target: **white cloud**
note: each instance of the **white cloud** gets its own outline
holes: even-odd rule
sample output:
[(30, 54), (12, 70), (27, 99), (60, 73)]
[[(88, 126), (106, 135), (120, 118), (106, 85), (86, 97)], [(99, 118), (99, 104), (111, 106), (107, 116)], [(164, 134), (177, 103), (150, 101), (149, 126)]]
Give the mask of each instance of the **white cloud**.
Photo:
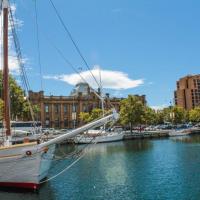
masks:
[[(91, 71), (92, 73), (95, 77), (98, 82), (100, 82), (100, 73), (101, 75), (101, 79), (103, 88), (110, 89), (114, 89), (116, 90), (133, 88), (137, 87), (143, 84), (144, 83), (143, 79), (140, 79), (134, 80), (128, 77), (128, 74), (125, 73), (120, 71), (108, 70), (102, 70), (104, 69), (99, 70), (99, 66), (95, 66)], [(84, 82), (81, 78), (77, 73), (72, 73), (74, 74), (66, 74), (51, 76), (44, 76), (45, 79), (51, 79), (63, 81), (71, 85), (76, 85), (77, 83)], [(98, 87), (97, 84), (91, 74), (90, 71), (82, 71), (80, 74), (90, 85), (92, 88), (96, 88)]]
[[(9, 44), (8, 42), (9, 46), (9, 54), (8, 58), (9, 64), (8, 62), (9, 67), (9, 71), (12, 73), (18, 74), (19, 72), (19, 65), (18, 60), (15, 54), (13, 43), (13, 39), (11, 35), (11, 30), (12, 32), (10, 22), (9, 20), (9, 38), (8, 36)], [(15, 18), (14, 19), (14, 23), (16, 28), (20, 28), (23, 24), (23, 22), (22, 21)], [(11, 11), (12, 9), (13, 16), (15, 16), (16, 8), (16, 7), (13, 3), (11, 6)], [(2, 31), (3, 27), (1, 26), (0, 25), (1, 36), (3, 39)], [(0, 47), (2, 51), (2, 44), (3, 46), (2, 41), (3, 41), (1, 38), (0, 43)], [(2, 63), (2, 57), (3, 53), (1, 50), (1, 56), (0, 60)], [(1, 12), (0, 18), (2, 21), (2, 14)], [(21, 62), (24, 62), (24, 64), (26, 60), (25, 59)], [(1, 24), (2, 26), (2, 23)]]

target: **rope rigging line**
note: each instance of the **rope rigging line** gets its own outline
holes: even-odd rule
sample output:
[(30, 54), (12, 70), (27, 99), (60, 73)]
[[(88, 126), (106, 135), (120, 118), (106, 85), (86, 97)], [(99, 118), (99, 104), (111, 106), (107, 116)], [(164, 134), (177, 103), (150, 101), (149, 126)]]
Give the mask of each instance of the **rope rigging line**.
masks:
[[(28, 91), (30, 90), (30, 86), (28, 80), (25, 68), (23, 61), (21, 50), (20, 44), (16, 31), (15, 23), (12, 11), (10, 4), (9, 5), (9, 20), (11, 27), (12, 35), (16, 52), (17, 56), (17, 60), (19, 65), (20, 72), (20, 76), (26, 93), (28, 96)], [(32, 106), (30, 101), (28, 97), (27, 100), (30, 111), (31, 117), (34, 123), (34, 127), (36, 130), (36, 123)]]
[(22, 56), (20, 45), (17, 35), (15, 25), (13, 14), (10, 5), (9, 8), (9, 14), (10, 12), (9, 19), (10, 23), (12, 32), (12, 35), (13, 39), (16, 52), (17, 56), (17, 60), (20, 68), (20, 76), (21, 74), (22, 83), (23, 83), (25, 88), (24, 89), (28, 92), (29, 89), (30, 91), (30, 86), (28, 80), (25, 70), (25, 69)]
[(94, 79), (98, 87), (100, 88), (100, 86), (96, 78), (92, 72), (86, 60), (80, 50), (80, 49), (77, 44), (73, 38), (71, 33), (64, 22), (56, 7), (52, 0), (49, 0), (57, 16), (65, 31), (75, 47), (75, 48), (77, 51), (79, 55), (83, 61), (90, 73)]
[[(77, 73), (83, 81), (83, 82), (87, 83), (90, 88), (91, 89), (92, 89), (96, 96), (101, 99), (102, 101), (103, 99), (103, 103), (106, 103), (104, 98), (102, 99), (102, 97), (94, 90), (96, 89), (93, 89), (87, 81), (81, 74), (72, 64), (65, 56), (61, 50), (54, 44), (48, 39), (48, 41), (57, 52), (64, 61), (76, 72), (74, 73)], [(110, 104), (113, 109), (115, 107), (112, 105), (110, 101), (108, 103)], [(47, 36), (46, 39), (48, 38)]]
[(80, 157), (77, 158), (79, 159), (77, 159), (65, 168), (61, 171), (55, 175), (45, 180), (40, 182), (40, 184), (42, 184), (46, 182), (48, 182), (53, 179), (54, 179), (65, 172), (66, 171), (68, 170), (73, 166), (86, 155), (85, 154), (84, 152)]
[(40, 46), (39, 35), (39, 31), (38, 18), (37, 3), (37, 2), (38, 1), (34, 0), (35, 15), (36, 31), (37, 44), (38, 58), (39, 70), (40, 74), (40, 78), (41, 90), (43, 91), (44, 88), (43, 87), (42, 72), (41, 57)]
[[(75, 151), (75, 154), (77, 157), (73, 162), (58, 173), (45, 180), (40, 182), (40, 184), (42, 184), (46, 182), (48, 182), (56, 178), (68, 170), (72, 167), (85, 156), (87, 152), (86, 150), (93, 146), (93, 145), (97, 144), (97, 141), (93, 143), (93, 142), (95, 139), (96, 138), (92, 138), (89, 143), (85, 145), (86, 146), (77, 152), (77, 154)], [(99, 136), (102, 134), (103, 130), (102, 130), (96, 135)], [(109, 128), (110, 128), (114, 125), (114, 121), (110, 126)]]
[[(84, 78), (81, 74), (66, 57), (62, 51), (58, 48), (48, 36), (41, 28), (40, 31), (48, 43), (56, 50), (58, 54), (66, 63), (67, 64), (71, 67), (74, 72), (78, 74), (83, 81), (84, 82), (88, 84), (90, 88), (91, 89), (92, 89), (97, 97), (101, 99), (101, 98), (100, 94), (99, 96), (95, 89), (91, 87), (89, 83)], [(28, 13), (28, 14), (31, 18), (35, 20), (35, 16), (31, 14), (31, 13), (27, 11), (27, 9), (22, 3), (21, 5)], [(112, 107), (110, 108), (115, 108), (113, 104), (108, 100), (108, 104)], [(106, 104), (105, 99), (105, 97), (103, 100), (104, 104), (105, 102)], [(35, 1), (37, 0), (33, 0)]]

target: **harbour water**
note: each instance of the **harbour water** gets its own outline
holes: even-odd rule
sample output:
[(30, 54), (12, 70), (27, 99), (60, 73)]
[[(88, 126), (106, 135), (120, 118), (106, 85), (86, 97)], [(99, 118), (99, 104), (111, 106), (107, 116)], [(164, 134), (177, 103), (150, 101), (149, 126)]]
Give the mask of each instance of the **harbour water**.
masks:
[[(128, 200), (165, 200), (167, 199), (196, 200), (200, 199), (200, 136), (195, 135), (186, 137), (167, 139), (148, 139), (100, 144), (90, 147), (85, 156), (71, 168), (60, 176), (44, 184), (38, 193), (9, 191), (0, 191), (0, 199), (4, 200), (41, 200), (45, 199), (52, 200), (97, 200), (104, 199), (115, 200), (119, 199)], [(50, 177), (54, 175), (66, 167), (71, 162), (71, 158), (61, 161), (54, 161), (53, 165), (49, 174)], [(79, 148), (83, 148), (83, 146), (71, 146), (63, 145), (58, 148), (58, 155), (62, 156)]]

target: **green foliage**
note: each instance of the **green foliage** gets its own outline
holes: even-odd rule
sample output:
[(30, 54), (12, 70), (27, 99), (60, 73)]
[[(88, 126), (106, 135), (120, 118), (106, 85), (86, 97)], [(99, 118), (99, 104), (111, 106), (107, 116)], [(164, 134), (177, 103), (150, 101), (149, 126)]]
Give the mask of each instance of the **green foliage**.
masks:
[(156, 120), (155, 124), (163, 124), (165, 121), (165, 115), (163, 111), (164, 110), (157, 110), (156, 115)]
[[(32, 120), (30, 107), (27, 101), (25, 101), (23, 105), (22, 115), (21, 116), (23, 120)], [(38, 105), (32, 105), (32, 108), (34, 115), (35, 120), (38, 120), (37, 117), (40, 112), (40, 109)]]
[(187, 118), (186, 120), (187, 116), (187, 112), (181, 107), (175, 106), (172, 108), (172, 111), (173, 115), (172, 116), (174, 125), (175, 124), (177, 124), (181, 123), (186, 122)]
[(197, 107), (193, 109), (189, 112), (189, 120), (192, 122), (196, 122), (196, 123), (200, 122), (200, 106), (198, 107)]
[(122, 125), (129, 125), (132, 130), (132, 125), (138, 125), (142, 124), (151, 125), (162, 124), (165, 122), (170, 122), (174, 124), (176, 124), (183, 123), (188, 121), (189, 115), (187, 111), (180, 107), (174, 106), (173, 108), (172, 106), (165, 108), (164, 109), (155, 111), (155, 110), (147, 106), (143, 105), (139, 98), (138, 98), (134, 96), (129, 96), (128, 98), (121, 101), (120, 112), (120, 121)]
[[(17, 84), (16, 80), (10, 75), (9, 78), (9, 83), (10, 99), (11, 119), (14, 120), (17, 118), (20, 119), (27, 120), (31, 120), (30, 113), (30, 108), (28, 107), (28, 103), (26, 99), (25, 100), (24, 92), (21, 87)], [(3, 112), (3, 108), (2, 93), (3, 89), (2, 88), (2, 80), (3, 76), (2, 75), (2, 71), (0, 71), (0, 90), (1, 94), (0, 103), (0, 118), (2, 118)], [(36, 111), (40, 108), (37, 106), (33, 106), (33, 110)]]
[(157, 119), (157, 114), (155, 110), (147, 106), (145, 108), (145, 113), (144, 120), (147, 125), (152, 125), (156, 124), (158, 120)]
[(91, 113), (85, 112), (81, 112), (79, 116), (80, 119), (86, 123), (90, 122), (102, 116), (103, 114), (102, 109), (96, 108), (92, 110)]
[(135, 96), (129, 95), (128, 98), (125, 99), (121, 101), (120, 106), (120, 120), (121, 124), (126, 125), (130, 125), (130, 128), (132, 132), (132, 126), (134, 125), (138, 125), (144, 122), (145, 112), (145, 107), (139, 98)]

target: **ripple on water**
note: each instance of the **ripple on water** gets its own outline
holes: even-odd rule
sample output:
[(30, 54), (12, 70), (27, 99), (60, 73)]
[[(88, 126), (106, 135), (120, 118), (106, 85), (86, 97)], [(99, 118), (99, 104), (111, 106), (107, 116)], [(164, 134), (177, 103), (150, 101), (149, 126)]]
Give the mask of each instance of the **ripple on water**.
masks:
[[(89, 149), (85, 157), (81, 160), (69, 170), (55, 179), (43, 185), (39, 193), (28, 193), (0, 192), (0, 199), (21, 200), (25, 199), (32, 200), (48, 199), (49, 200), (63, 200), (70, 199), (79, 200), (86, 199), (91, 200), (102, 199), (116, 200), (120, 199), (127, 200), (164, 200), (169, 199), (194, 200), (198, 200), (200, 196), (200, 191), (199, 187), (200, 183), (200, 136), (193, 136), (186, 139), (174, 140), (169, 139), (155, 140), (138, 140), (122, 142), (99, 144)], [(68, 160), (53, 164), (49, 176), (53, 175), (68, 165), (71, 162)], [(80, 147), (65, 146), (61, 146), (63, 152), (68, 152)]]

